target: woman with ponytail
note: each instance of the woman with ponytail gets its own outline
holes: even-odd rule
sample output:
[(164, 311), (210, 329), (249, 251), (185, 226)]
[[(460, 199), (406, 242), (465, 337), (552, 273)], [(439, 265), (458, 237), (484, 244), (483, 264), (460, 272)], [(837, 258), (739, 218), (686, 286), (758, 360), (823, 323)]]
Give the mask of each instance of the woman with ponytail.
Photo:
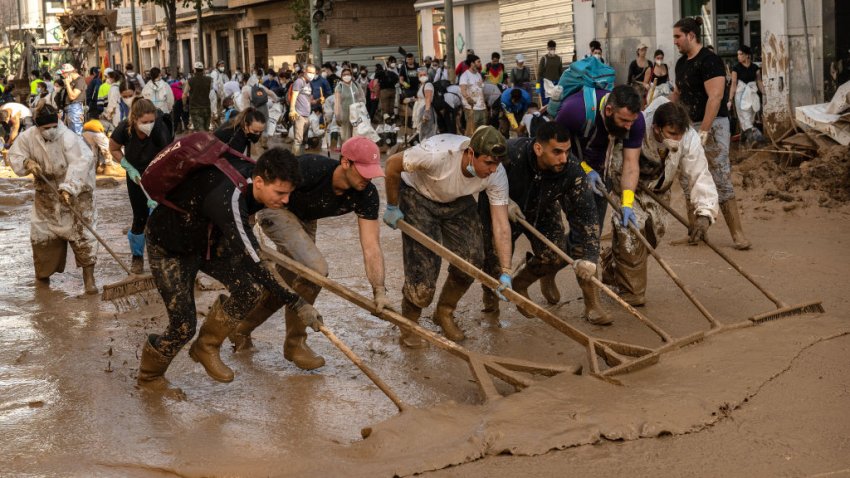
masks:
[(141, 176), (148, 165), (170, 142), (170, 130), (151, 101), (143, 98), (136, 98), (132, 103), (127, 119), (120, 122), (110, 137), (110, 152), (115, 160), (126, 170), (127, 186), (133, 216), (131, 228), (128, 232), (128, 239), (132, 255), (131, 273), (138, 274), (144, 272), (144, 254), (145, 240), (144, 231), (150, 211), (157, 204), (149, 199), (140, 184)]
[(249, 107), (241, 111), (241, 112), (215, 131), (215, 136), (220, 140), (235, 150), (248, 156), (251, 156), (251, 146), (259, 141), (265, 129), (266, 123), (266, 118), (264, 114), (255, 108)]

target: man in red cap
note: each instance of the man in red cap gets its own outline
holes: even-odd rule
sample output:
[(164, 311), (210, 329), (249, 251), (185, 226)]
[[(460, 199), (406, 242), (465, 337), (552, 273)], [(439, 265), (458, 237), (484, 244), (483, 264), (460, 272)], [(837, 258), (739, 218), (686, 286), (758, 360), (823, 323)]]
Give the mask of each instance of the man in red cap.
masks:
[[(360, 239), (367, 277), (373, 289), (374, 299), (380, 311), (387, 304), (385, 284), (384, 260), (380, 242), (379, 211), (380, 201), (378, 192), (371, 179), (385, 176), (380, 164), (380, 153), (376, 144), (365, 137), (353, 137), (343, 144), (339, 161), (324, 156), (309, 154), (300, 156), (298, 160), (303, 180), (292, 194), (287, 208), (262, 210), (256, 214), (257, 222), (276, 245), (279, 251), (323, 275), (328, 275), (328, 265), (315, 243), (318, 219), (343, 215), (353, 211), (357, 217)], [(325, 365), (324, 359), (311, 350), (306, 343), (306, 328), (288, 307), (285, 313), (286, 335), (284, 346), (284, 357), (303, 370), (311, 370)], [(229, 337), (236, 351), (252, 347), (250, 333), (283, 306), (277, 297), (265, 293), (250, 313), (245, 316), (238, 327)], [(302, 297), (312, 305), (322, 288), (305, 279), (278, 268), (285, 281)]]

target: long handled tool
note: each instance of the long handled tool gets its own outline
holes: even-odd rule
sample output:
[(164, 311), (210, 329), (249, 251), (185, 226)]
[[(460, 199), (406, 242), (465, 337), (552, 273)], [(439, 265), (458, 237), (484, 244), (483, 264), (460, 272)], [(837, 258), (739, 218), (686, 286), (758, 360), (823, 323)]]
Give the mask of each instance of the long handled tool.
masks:
[(334, 345), (372, 381), (397, 407), (402, 413), (407, 407), (394, 392), (390, 389), (388, 385), (367, 366), (363, 362), (351, 349), (326, 327), (322, 325), (319, 330), (327, 337), (330, 342)]
[[(666, 332), (644, 316), (632, 306), (626, 302), (596, 277), (592, 277), (591, 281), (607, 295), (621, 306), (632, 315), (646, 325), (657, 334), (665, 342), (670, 342), (673, 338)], [(517, 218), (517, 222), (551, 249), (571, 266), (574, 266), (574, 261), (570, 256), (524, 219)]]
[[(634, 224), (630, 222), (628, 225), (629, 228), (668, 275), (700, 312), (709, 322), (712, 329), (723, 327), (721, 323), (717, 321), (695, 296), (688, 286), (683, 282), (664, 259), (657, 252)], [(610, 193), (606, 193), (606, 198), (616, 212), (620, 208)]]
[[(824, 313), (825, 311), (820, 301), (816, 301), (799, 304), (791, 306), (780, 299), (768, 290), (723, 251), (703, 237), (703, 242), (708, 246), (767, 297), (772, 302), (777, 306), (776, 310), (752, 316), (749, 320), (757, 323), (789, 316), (800, 315), (808, 313)], [(686, 227), (690, 226), (684, 217), (672, 208), (672, 207), (653, 192), (641, 185), (640, 189), (666, 210), (675, 218)]]
[(130, 277), (117, 283), (103, 286), (102, 300), (107, 300), (111, 301), (149, 290), (154, 289), (156, 286), (151, 275), (138, 275), (132, 274), (130, 270), (117, 255), (86, 220), (70, 203), (66, 203), (59, 190), (39, 172), (37, 172), (38, 177), (46, 184), (57, 197), (74, 215), (93, 235), (98, 242), (102, 245), (119, 265)]

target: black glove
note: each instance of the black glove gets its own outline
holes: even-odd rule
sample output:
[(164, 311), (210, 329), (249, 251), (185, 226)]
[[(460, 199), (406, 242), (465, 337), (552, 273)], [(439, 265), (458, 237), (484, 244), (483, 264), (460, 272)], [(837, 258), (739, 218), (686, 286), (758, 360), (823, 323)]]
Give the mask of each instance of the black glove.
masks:
[(304, 326), (312, 328), (316, 332), (320, 331), (320, 327), (324, 325), (321, 316), (313, 306), (301, 298), (290, 306)]
[(707, 237), (707, 232), (711, 223), (709, 217), (700, 215), (696, 217), (695, 221), (691, 228), (689, 236), (689, 244), (694, 245), (699, 243), (699, 242)]

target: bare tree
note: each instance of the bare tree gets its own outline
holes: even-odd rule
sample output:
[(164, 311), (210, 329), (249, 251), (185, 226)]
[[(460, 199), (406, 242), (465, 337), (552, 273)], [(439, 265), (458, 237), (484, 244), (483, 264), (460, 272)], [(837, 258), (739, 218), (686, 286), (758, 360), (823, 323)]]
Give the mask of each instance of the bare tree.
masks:
[(140, 0), (140, 4), (154, 4), (160, 7), (164, 10), (166, 26), (166, 40), (168, 44), (169, 55), (168, 60), (168, 66), (174, 68), (178, 63), (177, 17), (177, 6), (179, 1), (185, 9), (191, 6), (196, 9), (205, 6), (212, 6), (212, 0)]

